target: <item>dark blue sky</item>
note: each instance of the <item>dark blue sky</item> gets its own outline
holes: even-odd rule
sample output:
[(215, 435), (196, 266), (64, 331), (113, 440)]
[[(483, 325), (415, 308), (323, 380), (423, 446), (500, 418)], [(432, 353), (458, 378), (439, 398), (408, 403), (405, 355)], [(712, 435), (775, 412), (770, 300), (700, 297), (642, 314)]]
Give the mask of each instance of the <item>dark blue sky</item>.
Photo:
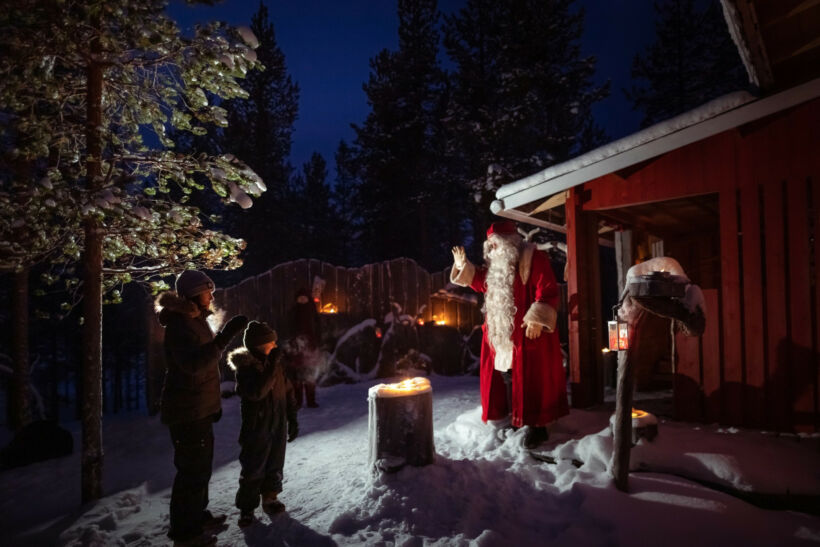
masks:
[[(299, 117), (295, 124), (291, 162), (299, 169), (315, 150), (324, 156), (331, 170), (330, 179), (334, 178), (334, 154), (340, 138), (351, 142), (354, 134), (349, 124), (362, 122), (369, 111), (362, 85), (369, 77), (369, 60), (384, 48), (394, 50), (397, 46), (397, 29), (396, 2), (392, 0), (267, 0), (266, 4), (291, 76), (300, 85)], [(638, 129), (641, 116), (631, 110), (620, 89), (630, 85), (630, 70), (633, 56), (653, 40), (653, 9), (651, 0), (578, 0), (577, 5), (586, 9), (585, 32), (582, 44), (584, 54), (597, 56), (597, 82), (611, 80), (611, 95), (593, 109), (596, 120), (614, 140)], [(227, 0), (214, 7), (200, 6), (188, 7), (180, 0), (172, 0), (169, 11), (185, 32), (191, 31), (195, 22), (222, 20), (234, 25), (249, 25), (252, 16), (259, 6), (259, 0)], [(439, 10), (450, 13), (465, 5), (466, 0), (439, 0)]]

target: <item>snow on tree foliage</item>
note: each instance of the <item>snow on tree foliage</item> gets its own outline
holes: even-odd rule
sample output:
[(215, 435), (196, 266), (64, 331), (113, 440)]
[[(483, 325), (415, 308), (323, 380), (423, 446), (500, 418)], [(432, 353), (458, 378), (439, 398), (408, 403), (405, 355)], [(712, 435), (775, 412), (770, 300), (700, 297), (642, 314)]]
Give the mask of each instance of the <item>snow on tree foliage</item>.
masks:
[[(231, 155), (188, 154), (176, 151), (174, 136), (183, 131), (204, 136), (210, 127), (225, 127), (227, 112), (208, 97), (208, 93), (222, 100), (249, 96), (237, 81), (259, 65), (238, 33), (220, 22), (198, 27), (192, 37), (185, 37), (164, 12), (164, 0), (130, 0), (45, 3), (35, 0), (21, 0), (5, 5), (0, 16), (0, 108), (6, 122), (2, 125), (3, 162), (12, 167), (0, 181), (0, 240), (11, 240), (23, 230), (22, 245), (1, 252), (2, 265), (18, 267), (43, 256), (43, 240), (48, 241), (48, 260), (53, 263), (82, 262), (83, 280), (67, 279), (66, 284), (83, 302), (82, 501), (96, 499), (102, 495), (101, 366), (103, 294), (108, 293), (110, 302), (120, 300), (118, 286), (134, 280), (152, 280), (155, 290), (165, 286), (155, 278), (187, 268), (235, 268), (241, 264), (237, 256), (244, 242), (205, 227), (200, 210), (189, 203), (190, 196), (208, 187), (224, 200), (250, 205), (248, 194), (260, 192), (259, 179), (247, 165)], [(62, 233), (53, 233), (54, 222), (62, 227)]]

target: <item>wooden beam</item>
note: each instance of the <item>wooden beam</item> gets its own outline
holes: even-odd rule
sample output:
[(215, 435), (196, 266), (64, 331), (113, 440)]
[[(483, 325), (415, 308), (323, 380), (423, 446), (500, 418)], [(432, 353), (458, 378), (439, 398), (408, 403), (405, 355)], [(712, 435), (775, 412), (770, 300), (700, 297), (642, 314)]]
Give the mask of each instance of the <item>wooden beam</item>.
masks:
[(805, 0), (787, 12), (785, 13), (764, 21), (763, 24), (764, 29), (777, 25), (802, 13), (816, 6), (820, 5), (820, 0)]
[(554, 195), (549, 198), (543, 202), (530, 213), (530, 216), (565, 204), (567, 199), (567, 192), (565, 191)]

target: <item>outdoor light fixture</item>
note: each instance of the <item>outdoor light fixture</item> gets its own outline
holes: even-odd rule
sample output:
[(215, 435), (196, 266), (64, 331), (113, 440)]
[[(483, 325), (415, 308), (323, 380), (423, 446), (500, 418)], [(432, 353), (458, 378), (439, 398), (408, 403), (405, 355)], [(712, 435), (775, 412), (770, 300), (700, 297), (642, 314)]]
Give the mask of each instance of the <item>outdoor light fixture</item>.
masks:
[(608, 349), (611, 351), (620, 351), (627, 350), (629, 346), (629, 332), (628, 323), (619, 317), (617, 311), (621, 306), (617, 305), (613, 307), (613, 319), (608, 322)]
[(652, 414), (646, 411), (632, 408), (631, 414), (632, 422), (632, 443), (636, 444), (641, 437), (651, 441), (658, 435), (658, 422), (656, 417)]
[[(643, 410), (631, 408), (631, 443), (633, 446), (637, 444), (639, 439), (643, 438), (651, 442), (658, 434), (658, 418), (653, 414)], [(610, 429), (614, 432), (616, 417), (614, 413), (610, 418)]]

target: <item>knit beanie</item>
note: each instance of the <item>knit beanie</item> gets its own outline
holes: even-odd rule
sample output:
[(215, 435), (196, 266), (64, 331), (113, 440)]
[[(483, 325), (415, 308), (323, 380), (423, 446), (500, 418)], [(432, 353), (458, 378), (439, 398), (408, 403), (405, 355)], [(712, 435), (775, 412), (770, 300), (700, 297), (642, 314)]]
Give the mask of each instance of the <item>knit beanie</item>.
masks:
[(249, 349), (264, 345), (264, 344), (277, 341), (278, 337), (276, 331), (272, 329), (264, 322), (250, 321), (245, 329), (243, 341), (245, 347)]
[(176, 292), (181, 296), (189, 299), (201, 293), (208, 291), (213, 291), (215, 288), (214, 282), (203, 272), (196, 270), (184, 270), (177, 278), (175, 284)]

